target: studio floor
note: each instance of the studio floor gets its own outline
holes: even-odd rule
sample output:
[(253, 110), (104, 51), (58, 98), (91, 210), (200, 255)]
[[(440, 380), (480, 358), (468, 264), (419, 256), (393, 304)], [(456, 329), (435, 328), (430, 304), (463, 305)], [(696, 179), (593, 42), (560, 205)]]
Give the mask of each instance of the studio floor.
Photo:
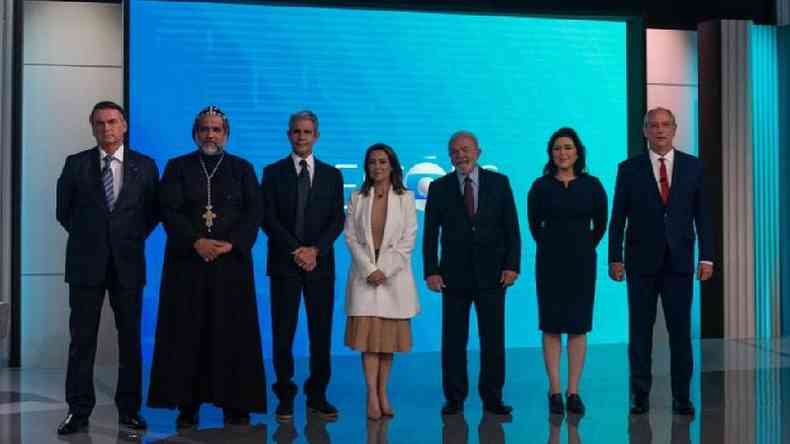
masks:
[[(397, 356), (393, 370), (390, 395), (396, 414), (392, 420), (368, 421), (365, 414), (365, 395), (359, 357), (343, 356), (334, 358), (332, 382), (327, 396), (341, 410), (337, 422), (325, 422), (306, 413), (303, 396), (297, 398), (294, 422), (278, 424), (272, 414), (254, 415), (250, 426), (224, 426), (220, 409), (205, 405), (201, 411), (201, 422), (198, 428), (177, 432), (174, 423), (177, 412), (146, 408), (141, 411), (150, 428), (143, 434), (117, 427), (117, 414), (112, 400), (115, 383), (115, 368), (98, 368), (96, 372), (97, 405), (87, 432), (60, 438), (54, 431), (67, 412), (63, 390), (64, 369), (0, 369), (0, 443), (199, 443), (353, 444), (504, 443), (650, 443), (761, 444), (790, 443), (790, 340), (704, 340), (695, 342), (695, 369), (691, 395), (698, 412), (694, 419), (672, 415), (667, 349), (659, 347), (654, 356), (655, 375), (649, 415), (629, 416), (626, 344), (590, 346), (580, 392), (588, 408), (585, 417), (551, 417), (547, 410), (546, 393), (547, 387), (540, 348), (508, 349), (505, 401), (514, 407), (512, 418), (504, 419), (484, 414), (473, 383), (463, 415), (443, 416), (439, 353), (417, 353)], [(470, 381), (476, 381), (478, 355), (470, 352)], [(303, 381), (308, 363), (302, 358), (297, 361), (297, 383)], [(277, 400), (269, 393), (270, 412)], [(271, 364), (266, 362), (267, 376), (271, 376)]]

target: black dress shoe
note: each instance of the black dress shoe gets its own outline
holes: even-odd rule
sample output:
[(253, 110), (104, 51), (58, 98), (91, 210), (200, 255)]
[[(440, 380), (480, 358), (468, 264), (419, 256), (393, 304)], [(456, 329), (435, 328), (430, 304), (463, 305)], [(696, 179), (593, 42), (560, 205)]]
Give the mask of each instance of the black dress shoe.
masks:
[(632, 398), (630, 409), (630, 413), (634, 415), (638, 415), (645, 414), (649, 412), (649, 399), (645, 396), (636, 396)]
[(135, 430), (144, 430), (147, 428), (147, 424), (144, 418), (137, 413), (131, 414), (119, 414), (118, 420), (119, 424)]
[(309, 413), (317, 414), (321, 418), (325, 420), (335, 420), (338, 416), (338, 411), (335, 406), (334, 406), (326, 400), (324, 399), (322, 400), (308, 400), (306, 404)]
[(234, 425), (250, 425), (250, 416), (249, 412), (238, 409), (231, 408), (223, 409), (223, 415), (224, 423)]
[(554, 394), (548, 394), (548, 400), (549, 412), (554, 415), (564, 415), (564, 409), (565, 409), (563, 401), (562, 395), (558, 393)]
[(275, 417), (277, 421), (281, 423), (291, 421), (293, 417), (294, 411), (293, 404), (293, 400), (281, 400), (278, 405), (275, 411)]
[(566, 394), (566, 405), (568, 412), (573, 414), (580, 415), (584, 415), (586, 409), (584, 404), (582, 400), (578, 394)]
[(695, 416), (695, 409), (692, 403), (688, 400), (673, 400), (672, 408), (674, 414), (678, 415), (691, 416)]
[(179, 429), (195, 427), (199, 424), (199, 409), (180, 409), (179, 414), (176, 420), (176, 427)]
[(444, 405), (441, 410), (441, 415), (455, 415), (459, 414), (463, 412), (463, 403), (460, 401), (447, 401)]
[(499, 402), (497, 403), (484, 406), (485, 411), (494, 415), (504, 416), (511, 415), (512, 411), (513, 410), (511, 406), (501, 403), (503, 402)]
[(76, 433), (87, 429), (89, 424), (88, 417), (79, 416), (69, 413), (65, 418), (59, 425), (57, 429), (57, 435), (67, 435)]

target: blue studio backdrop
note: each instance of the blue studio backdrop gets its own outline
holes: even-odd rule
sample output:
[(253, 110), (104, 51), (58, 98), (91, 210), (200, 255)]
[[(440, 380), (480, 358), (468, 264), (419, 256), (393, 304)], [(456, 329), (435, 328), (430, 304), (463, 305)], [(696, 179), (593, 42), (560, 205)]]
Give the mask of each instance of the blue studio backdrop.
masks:
[[(588, 149), (588, 169), (604, 183), (611, 203), (617, 163), (627, 156), (626, 22), (440, 13), (138, 0), (130, 2), (129, 51), (130, 145), (156, 158), (161, 170), (169, 158), (194, 150), (190, 132), (195, 113), (213, 103), (228, 113), (232, 127), (228, 150), (251, 161), (260, 176), (263, 166), (286, 156), (290, 149), (286, 135), (288, 115), (303, 108), (313, 110), (320, 118), (320, 138), (314, 150), (317, 157), (342, 169), (347, 197), (363, 180), (362, 157), (367, 146), (381, 141), (395, 147), (403, 164), (407, 184), (418, 196), (418, 207), (423, 209), (427, 182), (451, 170), (446, 141), (455, 130), (466, 129), (477, 133), (482, 149), (481, 164), (509, 176), (516, 198), (523, 241), (522, 275), (506, 297), (506, 343), (509, 348), (540, 345), (534, 275), (535, 245), (526, 226), (526, 195), (547, 161), (546, 144), (551, 133), (562, 125), (575, 127)], [(627, 310), (624, 284), (611, 282), (606, 275), (606, 237), (598, 248), (598, 272), (594, 324), (589, 343), (625, 342), (627, 338)], [(412, 262), (420, 294), (421, 312), (413, 321), (414, 351), (440, 350), (441, 296), (428, 291), (423, 282), (421, 252), (423, 212), (417, 212), (420, 229)], [(145, 292), (143, 330), (145, 355), (149, 357), (153, 345), (165, 235), (159, 227), (148, 241), (149, 279)], [(265, 274), (266, 238), (261, 231), (253, 254), (264, 355), (271, 356), (269, 280)], [(350, 259), (342, 234), (336, 243), (337, 269), (333, 353), (349, 353), (343, 344), (345, 285)], [(297, 355), (308, 354), (306, 322), (302, 311), (294, 349)], [(477, 338), (474, 319), (470, 337)], [(576, 271), (567, 270), (569, 280)]]

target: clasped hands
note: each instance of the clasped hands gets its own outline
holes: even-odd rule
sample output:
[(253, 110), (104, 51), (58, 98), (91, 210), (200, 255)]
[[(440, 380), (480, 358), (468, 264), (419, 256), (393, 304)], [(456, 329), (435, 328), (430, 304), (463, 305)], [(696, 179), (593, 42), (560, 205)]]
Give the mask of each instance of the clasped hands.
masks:
[(386, 281), (387, 277), (382, 271), (378, 269), (368, 275), (366, 279), (367, 283), (375, 287), (382, 285)]
[(306, 246), (298, 248), (291, 253), (293, 255), (294, 261), (299, 267), (308, 272), (312, 271), (316, 268), (317, 264), (318, 249), (316, 247)]
[[(430, 290), (437, 292), (441, 292), (444, 287), (445, 289), (445, 284), (441, 275), (436, 274), (426, 277), (426, 283)], [(502, 287), (508, 287), (513, 285), (518, 276), (517, 272), (510, 270), (503, 270), (501, 273), (499, 282)]]
[(196, 251), (205, 262), (211, 262), (218, 258), (218, 257), (231, 251), (233, 246), (230, 242), (204, 238), (199, 238), (193, 245)]

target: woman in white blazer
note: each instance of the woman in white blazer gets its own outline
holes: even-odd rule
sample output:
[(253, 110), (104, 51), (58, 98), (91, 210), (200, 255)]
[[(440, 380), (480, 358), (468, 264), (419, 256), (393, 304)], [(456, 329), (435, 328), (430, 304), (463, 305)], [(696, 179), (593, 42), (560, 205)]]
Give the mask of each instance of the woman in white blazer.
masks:
[(394, 150), (385, 144), (375, 144), (367, 149), (364, 160), (366, 176), (360, 190), (352, 194), (345, 222), (345, 238), (352, 257), (352, 262), (347, 280), (345, 309), (348, 316), (345, 335), (345, 344), (361, 353), (367, 389), (367, 415), (371, 420), (394, 415), (387, 396), (387, 384), (392, 364), (394, 352), (405, 352), (411, 349), (410, 319), (419, 311), (416, 288), (411, 266), (411, 256), (417, 232), (416, 210), (413, 193), (407, 191), (403, 183), (402, 169)]

